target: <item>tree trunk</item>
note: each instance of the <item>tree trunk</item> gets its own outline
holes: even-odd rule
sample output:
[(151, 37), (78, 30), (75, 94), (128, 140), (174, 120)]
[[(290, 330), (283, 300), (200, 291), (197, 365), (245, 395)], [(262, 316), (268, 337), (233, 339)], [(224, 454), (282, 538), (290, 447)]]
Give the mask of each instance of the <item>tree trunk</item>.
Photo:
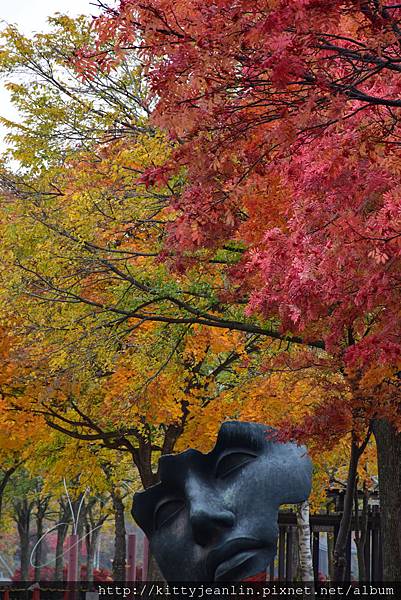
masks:
[(297, 526), (299, 546), (299, 564), (301, 579), (304, 582), (314, 582), (314, 577), (313, 564), (311, 546), (311, 536), (309, 518), (309, 505), (308, 501), (305, 501), (300, 504), (296, 505)]
[(60, 506), (59, 521), (59, 525), (57, 529), (57, 535), (55, 563), (55, 574), (54, 576), (56, 581), (63, 581), (64, 577), (63, 576), (64, 559), (63, 550), (65, 540), (68, 530), (68, 526), (71, 519), (70, 509), (67, 503), (64, 503), (61, 499), (59, 502)]
[(17, 469), (22, 463), (17, 463), (17, 464), (13, 466), (8, 469), (4, 470), (2, 478), (0, 482), (0, 524), (1, 522), (3, 505), (4, 493), (7, 486), (10, 481), (11, 477)]
[(94, 560), (97, 547), (97, 544), (101, 530), (100, 527), (95, 529), (88, 535), (86, 539), (87, 553), (87, 564), (86, 562), (87, 570), (87, 580), (88, 584), (92, 584), (94, 580)]
[(351, 445), (351, 453), (348, 472), (347, 483), (344, 500), (344, 507), (333, 555), (333, 560), (334, 582), (340, 582), (344, 581), (347, 564), (346, 548), (351, 528), (352, 510), (353, 506), (354, 492), (357, 473), (357, 468), (360, 455), (360, 450), (354, 438)]
[(40, 581), (41, 570), (42, 554), (42, 543), (41, 539), (43, 535), (43, 515), (38, 511), (36, 518), (36, 526), (37, 530), (36, 533), (36, 544), (34, 568), (34, 581)]
[(354, 500), (355, 506), (355, 520), (356, 524), (355, 529), (355, 543), (357, 548), (358, 570), (358, 577), (360, 582), (363, 582), (367, 580), (367, 575), (365, 555), (365, 549), (368, 532), (368, 503), (369, 493), (365, 482), (364, 481), (363, 490), (363, 502), (362, 513), (360, 517), (358, 497), (358, 485), (355, 486), (355, 496)]
[[(94, 560), (99, 537), (101, 532), (101, 528), (107, 517), (107, 515), (102, 515), (101, 513), (105, 503), (102, 499), (93, 497), (88, 500), (85, 509), (85, 524), (86, 534), (85, 539), (87, 555), (86, 566), (86, 579), (89, 584), (92, 584), (94, 580)], [(99, 514), (96, 518), (94, 513), (95, 507), (98, 502)]]
[[(73, 506), (75, 517), (77, 521), (77, 526), (78, 544), (77, 548), (78, 560), (78, 580), (81, 581), (81, 573), (83, 561), (82, 550), (83, 544), (85, 541), (85, 532), (86, 510), (86, 503), (82, 501), (82, 505), (80, 504), (81, 500), (81, 496), (77, 502), (75, 507), (75, 504)], [(78, 506), (81, 506), (81, 509), (78, 516)]]
[(153, 472), (152, 467), (152, 453), (151, 444), (143, 440), (139, 440), (139, 447), (134, 455), (133, 454), (134, 463), (138, 470), (143, 487), (146, 489), (151, 486), (155, 485), (158, 481), (158, 475)]
[(34, 564), (35, 564), (34, 573), (34, 581), (40, 581), (41, 572), (41, 568), (43, 549), (43, 543), (42, 539), (43, 533), (43, 524), (50, 498), (48, 497), (37, 500), (36, 523), (36, 546)]
[(85, 578), (88, 583), (93, 583), (93, 566), (94, 562), (93, 558), (94, 556), (93, 547), (91, 541), (91, 537), (90, 526), (88, 522), (85, 525), (86, 534), (85, 538), (86, 554), (86, 576)]
[(24, 498), (16, 507), (16, 515), (17, 527), (20, 544), (20, 561), (21, 581), (29, 581), (29, 562), (30, 530), (30, 524), (32, 505)]
[(401, 469), (400, 465), (401, 457), (401, 436), (387, 420), (376, 420), (373, 424), (373, 432), (375, 436), (377, 449), (381, 515), (380, 519), (381, 525), (381, 535), (383, 551), (383, 580), (397, 582), (401, 581)]
[(126, 532), (125, 525), (124, 504), (121, 497), (118, 493), (112, 492), (112, 497), (114, 513), (115, 528), (114, 549), (114, 555), (112, 571), (113, 580), (116, 582), (124, 582), (126, 579)]

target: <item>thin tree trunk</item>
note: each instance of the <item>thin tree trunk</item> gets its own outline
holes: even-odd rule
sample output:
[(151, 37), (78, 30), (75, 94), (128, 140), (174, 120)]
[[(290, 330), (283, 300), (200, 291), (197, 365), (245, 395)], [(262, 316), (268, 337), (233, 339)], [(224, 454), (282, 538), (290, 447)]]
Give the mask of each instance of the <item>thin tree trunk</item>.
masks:
[(380, 519), (383, 554), (383, 580), (397, 582), (401, 581), (401, 469), (400, 465), (401, 457), (401, 435), (387, 420), (377, 420), (372, 424), (377, 447), (381, 515)]
[(311, 595), (314, 596), (314, 575), (312, 555), (311, 544), (310, 517), (309, 505), (308, 500), (296, 505), (297, 528), (298, 538), (299, 570), (302, 582), (308, 582), (309, 586), (311, 589)]
[(365, 553), (365, 549), (368, 532), (368, 501), (369, 495), (365, 481), (363, 487), (363, 502), (362, 513), (360, 517), (358, 497), (358, 487), (356, 481), (354, 502), (355, 508), (355, 520), (356, 524), (355, 531), (355, 542), (357, 549), (358, 569), (359, 581), (363, 582), (367, 580)]
[(87, 580), (88, 584), (93, 583), (94, 579), (94, 563), (95, 553), (97, 548), (97, 544), (101, 530), (99, 526), (99, 528), (93, 530), (87, 537)]
[(124, 503), (119, 493), (113, 492), (112, 497), (114, 513), (115, 528), (114, 549), (114, 555), (112, 571), (113, 581), (124, 582), (126, 579), (126, 533), (125, 524)]
[(77, 548), (78, 560), (78, 581), (81, 581), (81, 573), (83, 561), (82, 553), (82, 549), (84, 541), (85, 524), (86, 516), (86, 503), (82, 501), (81, 509), (79, 515), (77, 513), (81, 500), (81, 496), (76, 502), (76, 507), (74, 504), (73, 508), (76, 520), (78, 518), (77, 526), (78, 544)]
[(10, 481), (11, 477), (17, 469), (22, 463), (23, 462), (19, 462), (19, 463), (9, 468), (4, 471), (3, 476), (0, 483), (0, 523), (1, 525), (2, 512), (4, 496), (4, 493), (7, 486)]
[(43, 517), (38, 511), (36, 518), (36, 526), (37, 530), (36, 535), (36, 542), (35, 559), (34, 566), (35, 564), (34, 573), (34, 581), (40, 581), (41, 570), (42, 554), (42, 543), (41, 538), (43, 535)]
[[(86, 557), (86, 576), (85, 578), (88, 583), (93, 583), (93, 554), (91, 540), (90, 524), (86, 521), (85, 527), (86, 537), (85, 535)], [(89, 588), (90, 590), (90, 585)]]
[[(96, 518), (93, 511), (97, 502), (97, 498), (90, 498), (86, 504), (85, 518), (86, 538), (85, 538), (87, 554), (86, 569), (87, 570), (86, 579), (90, 585), (94, 580), (94, 559), (101, 528), (107, 517), (107, 515), (101, 515)], [(99, 510), (101, 511), (104, 506), (104, 500), (99, 500)]]
[(20, 561), (21, 581), (29, 581), (29, 557), (30, 535), (30, 525), (32, 506), (25, 498), (16, 506), (16, 515), (17, 527), (20, 544)]
[(56, 552), (55, 563), (55, 581), (64, 581), (64, 556), (63, 552), (64, 544), (68, 530), (68, 524), (66, 525), (60, 525), (57, 530)]
[(43, 543), (41, 539), (43, 535), (43, 524), (49, 502), (50, 498), (48, 497), (37, 500), (36, 525), (36, 543), (35, 558), (34, 581), (40, 581), (41, 572), (41, 568), (43, 549)]
[(64, 577), (63, 576), (64, 559), (63, 550), (65, 539), (67, 535), (69, 522), (71, 521), (70, 509), (67, 503), (65, 503), (61, 500), (59, 500), (60, 507), (59, 518), (59, 525), (57, 529), (57, 535), (55, 563), (55, 581), (62, 581)]
[(28, 534), (24, 532), (20, 537), (20, 563), (21, 581), (29, 581), (29, 539)]
[(354, 438), (351, 445), (351, 452), (348, 472), (347, 483), (344, 500), (344, 507), (339, 529), (333, 555), (334, 575), (334, 581), (339, 582), (344, 581), (347, 564), (347, 560), (346, 551), (348, 538), (350, 533), (351, 525), (353, 502), (355, 485), (357, 474), (357, 468), (360, 455), (360, 450)]

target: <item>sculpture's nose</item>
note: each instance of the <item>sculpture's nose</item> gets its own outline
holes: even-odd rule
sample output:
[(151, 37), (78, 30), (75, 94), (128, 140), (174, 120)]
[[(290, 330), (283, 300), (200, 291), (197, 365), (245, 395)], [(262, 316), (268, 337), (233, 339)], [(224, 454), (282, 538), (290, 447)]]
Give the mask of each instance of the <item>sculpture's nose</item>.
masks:
[(234, 515), (231, 511), (225, 510), (219, 510), (211, 506), (203, 508), (197, 508), (191, 511), (190, 516), (190, 521), (194, 538), (197, 543), (202, 546), (212, 545), (216, 543), (221, 534), (226, 530), (233, 526), (234, 522)]
[(234, 525), (235, 519), (234, 513), (224, 506), (223, 500), (212, 490), (206, 488), (202, 482), (198, 482), (192, 479), (189, 483), (187, 489), (189, 505), (189, 519), (194, 539), (196, 543), (202, 546), (214, 545), (225, 532)]

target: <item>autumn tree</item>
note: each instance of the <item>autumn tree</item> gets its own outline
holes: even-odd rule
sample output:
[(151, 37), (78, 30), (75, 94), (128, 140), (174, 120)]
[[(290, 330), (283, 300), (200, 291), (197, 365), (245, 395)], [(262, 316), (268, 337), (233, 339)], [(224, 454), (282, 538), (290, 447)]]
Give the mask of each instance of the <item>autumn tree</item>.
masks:
[[(37, 582), (43, 575), (48, 578), (50, 568), (51, 578), (59, 581), (65, 578), (64, 563), (69, 544), (67, 533), (78, 533), (78, 555), (81, 577), (89, 582), (93, 581), (95, 553), (99, 543), (99, 537), (106, 522), (112, 520), (115, 514), (113, 499), (117, 494), (121, 498), (124, 512), (124, 500), (128, 490), (137, 489), (140, 484), (131, 460), (121, 452), (106, 450), (95, 444), (77, 440), (49, 428), (46, 437), (35, 444), (35, 452), (25, 463), (25, 469), (13, 479), (8, 497), (7, 507), (17, 521), (23, 546), (23, 573), (26, 574), (26, 556), (31, 556), (32, 567), (28, 572)], [(49, 534), (57, 537), (53, 553), (48, 551), (46, 542)]]
[[(13, 408), (23, 414), (40, 415), (56, 432), (74, 439), (78, 447), (119, 449), (131, 456), (146, 487), (156, 481), (155, 458), (191, 442), (203, 446), (195, 431), (210, 437), (223, 418), (245, 415), (261, 419), (265, 400), (253, 388), (254, 410), (241, 412), (242, 389), (263, 372), (274, 373), (281, 367), (274, 355), (290, 348), (292, 369), (313, 372), (314, 382), (323, 382), (317, 367), (330, 372), (309, 410), (298, 401), (286, 434), (301, 437), (307, 431), (319, 440), (337, 441), (352, 428), (354, 459), (365, 446), (377, 388), (392, 390), (394, 367), (365, 369), (351, 351), (380, 330), (384, 315), (372, 305), (368, 313), (347, 309), (345, 299), (349, 264), (360, 265), (360, 258), (345, 257), (341, 283), (318, 285), (334, 268), (348, 233), (341, 215), (326, 226), (324, 189), (339, 172), (334, 167), (323, 190), (305, 178), (313, 176), (304, 164), (311, 159), (321, 173), (336, 149), (338, 169), (345, 168), (340, 141), (335, 144), (321, 136), (323, 146), (307, 153), (287, 114), (264, 115), (267, 89), (280, 96), (291, 92), (302, 103), (312, 86), (281, 92), (280, 82), (270, 83), (270, 66), (264, 65), (266, 82), (240, 87), (236, 78), (247, 83), (252, 74), (238, 68), (241, 58), (236, 55), (218, 62), (235, 38), (226, 27), (211, 62), (178, 74), (178, 62), (203, 57), (204, 31), (198, 43), (178, 35), (177, 51), (185, 54), (167, 68), (164, 60), (176, 45), (167, 41), (153, 51), (165, 32), (151, 29), (161, 14), (148, 22), (145, 5), (141, 14), (141, 38), (152, 50), (141, 49), (141, 69), (136, 53), (113, 57), (114, 72), (98, 71), (81, 47), (95, 42), (86, 20), (54, 19), (54, 32), (29, 40), (11, 28), (4, 32), (6, 47), (0, 68), (10, 77), (20, 72), (28, 80), (8, 85), (22, 114), (22, 124), (8, 123), (10, 149), (2, 165), (3, 314), (13, 308), (23, 324), (20, 332), (35, 369), (20, 380), (25, 392)], [(99, 21), (101, 67), (108, 64), (108, 34), (118, 33), (117, 47), (134, 28), (130, 20), (132, 2), (123, 5), (129, 29), (122, 31), (119, 11)], [(253, 31), (245, 35), (243, 52), (253, 57), (259, 34), (260, 15)], [(339, 226), (345, 237), (332, 247), (332, 254), (324, 261), (325, 242)], [(71, 70), (70, 54), (90, 69), (90, 77), (83, 80)], [(315, 202), (311, 211), (296, 185), (305, 186)], [(154, 105), (149, 88), (161, 98), (150, 124), (147, 117)], [(198, 18), (198, 6), (188, 12), (186, 26)], [(353, 318), (344, 338), (340, 318)], [(176, 79), (174, 85), (162, 79), (163, 67)], [(355, 286), (361, 286), (369, 270), (362, 268)], [(383, 263), (375, 255), (370, 257), (379, 273)], [(210, 81), (202, 76), (201, 66), (214, 74)], [(304, 253), (313, 251), (313, 264), (306, 264)], [(225, 82), (217, 94), (213, 77)], [(279, 385), (278, 379), (265, 377), (266, 385)], [(297, 169), (292, 172), (287, 158), (291, 153)], [(306, 112), (297, 108), (292, 118), (300, 118)], [(294, 386), (294, 400), (304, 395)], [(212, 86), (204, 99), (202, 85)], [(19, 160), (19, 170), (6, 161)], [(182, 123), (176, 121), (182, 103)], [(144, 72), (152, 73), (145, 87)], [(231, 402), (219, 404), (223, 394)], [(353, 460), (351, 476), (357, 475)], [(360, 177), (366, 182), (366, 167)]]
[(44, 419), (38, 415), (26, 413), (20, 414), (14, 410), (15, 405), (24, 395), (25, 389), (21, 382), (30, 367), (25, 349), (18, 344), (18, 337), (15, 331), (17, 321), (13, 318), (5, 318), (1, 327), (0, 360), (1, 367), (0, 384), (0, 405), (1, 409), (0, 428), (0, 452), (1, 464), (0, 487), (0, 529), (2, 525), (2, 512), (4, 499), (10, 485), (24, 467), (31, 456), (36, 444), (46, 436)]
[[(110, 71), (121, 54), (140, 56), (157, 102), (151, 120), (179, 143), (164, 167), (149, 170), (144, 179), (150, 187), (185, 169), (185, 184), (171, 196), (170, 204), (176, 211), (166, 248), (184, 258), (197, 256), (201, 247), (213, 250), (235, 242), (243, 251), (238, 268), (227, 270), (232, 303), (247, 303), (247, 313), (276, 319), (275, 335), (290, 336), (309, 346), (325, 348), (353, 389), (355, 452), (362, 446), (366, 431), (373, 427), (378, 449), (383, 525), (385, 576), (390, 580), (401, 579), (400, 533), (401, 479), (396, 477), (400, 458), (399, 413), (400, 299), (399, 110), (400, 6), (374, 0), (338, 2), (305, 1), (285, 2), (203, 2), (188, 0), (178, 6), (171, 2), (123, 0), (117, 8), (107, 8), (97, 22), (98, 36), (97, 48), (83, 47), (76, 57), (77, 66), (91, 78), (100, 70)], [(356, 468), (350, 464), (351, 480)]]
[[(4, 70), (11, 74), (18, 68), (27, 71), (26, 76), (35, 77), (35, 87), (23, 83), (13, 90), (16, 105), (26, 114), (25, 127), (10, 123), (10, 156), (22, 164), (16, 173), (4, 162), (3, 171), (4, 279), (4, 313), (8, 312), (10, 300), (25, 326), (21, 331), (22, 339), (37, 367), (24, 380), (27, 392), (18, 409), (42, 415), (54, 429), (90, 443), (102, 442), (108, 449), (119, 448), (131, 454), (146, 486), (156, 481), (152, 452), (171, 452), (186, 423), (190, 406), (203, 403), (202, 396), (215, 395), (217, 382), (243, 354), (259, 351), (258, 330), (249, 318), (248, 335), (225, 333), (216, 316), (217, 328), (209, 333), (190, 327), (198, 322), (204, 308), (216, 305), (216, 291), (224, 285), (220, 273), (221, 264), (236, 262), (237, 250), (229, 248), (213, 259), (205, 255), (201, 270), (172, 274), (159, 258), (171, 216), (164, 203), (174, 187), (182, 185), (180, 177), (149, 194), (140, 179), (145, 169), (162, 164), (171, 151), (171, 143), (132, 110), (132, 133), (115, 137), (110, 125), (115, 109), (105, 116), (89, 145), (87, 130), (93, 130), (92, 118), (101, 119), (86, 99), (99, 86), (99, 105), (106, 86), (111, 99), (115, 98), (107, 76), (99, 75), (99, 83), (84, 84), (76, 91), (77, 79), (72, 81), (64, 74), (55, 84), (49, 74), (68, 68), (64, 54), (81, 41), (85, 22), (74, 23), (59, 17), (55, 33), (38, 37), (34, 44), (13, 30), (6, 30), (7, 50), (4, 57)], [(65, 128), (74, 127), (75, 135), (81, 134), (79, 148), (71, 148), (68, 136), (53, 136), (61, 115), (53, 106), (63, 106)], [(127, 76), (124, 69), (114, 85), (127, 89)], [(24, 154), (24, 148), (35, 148), (38, 143), (42, 151)], [(128, 67), (134, 89), (141, 87)], [(187, 351), (195, 335), (194, 353)], [(52, 98), (52, 109), (47, 111), (49, 94)], [(80, 116), (79, 129), (76, 119), (77, 110)], [(141, 106), (145, 101), (132, 99)]]

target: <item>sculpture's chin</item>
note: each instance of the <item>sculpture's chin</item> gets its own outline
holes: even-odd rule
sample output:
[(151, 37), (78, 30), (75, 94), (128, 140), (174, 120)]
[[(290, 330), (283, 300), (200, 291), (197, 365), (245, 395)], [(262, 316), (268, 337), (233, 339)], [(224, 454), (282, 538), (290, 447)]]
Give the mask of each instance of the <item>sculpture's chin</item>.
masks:
[(259, 549), (249, 550), (239, 553), (219, 565), (216, 569), (214, 579), (217, 582), (232, 581), (240, 581), (257, 575), (266, 571), (267, 566), (272, 559), (272, 552), (266, 549)]

